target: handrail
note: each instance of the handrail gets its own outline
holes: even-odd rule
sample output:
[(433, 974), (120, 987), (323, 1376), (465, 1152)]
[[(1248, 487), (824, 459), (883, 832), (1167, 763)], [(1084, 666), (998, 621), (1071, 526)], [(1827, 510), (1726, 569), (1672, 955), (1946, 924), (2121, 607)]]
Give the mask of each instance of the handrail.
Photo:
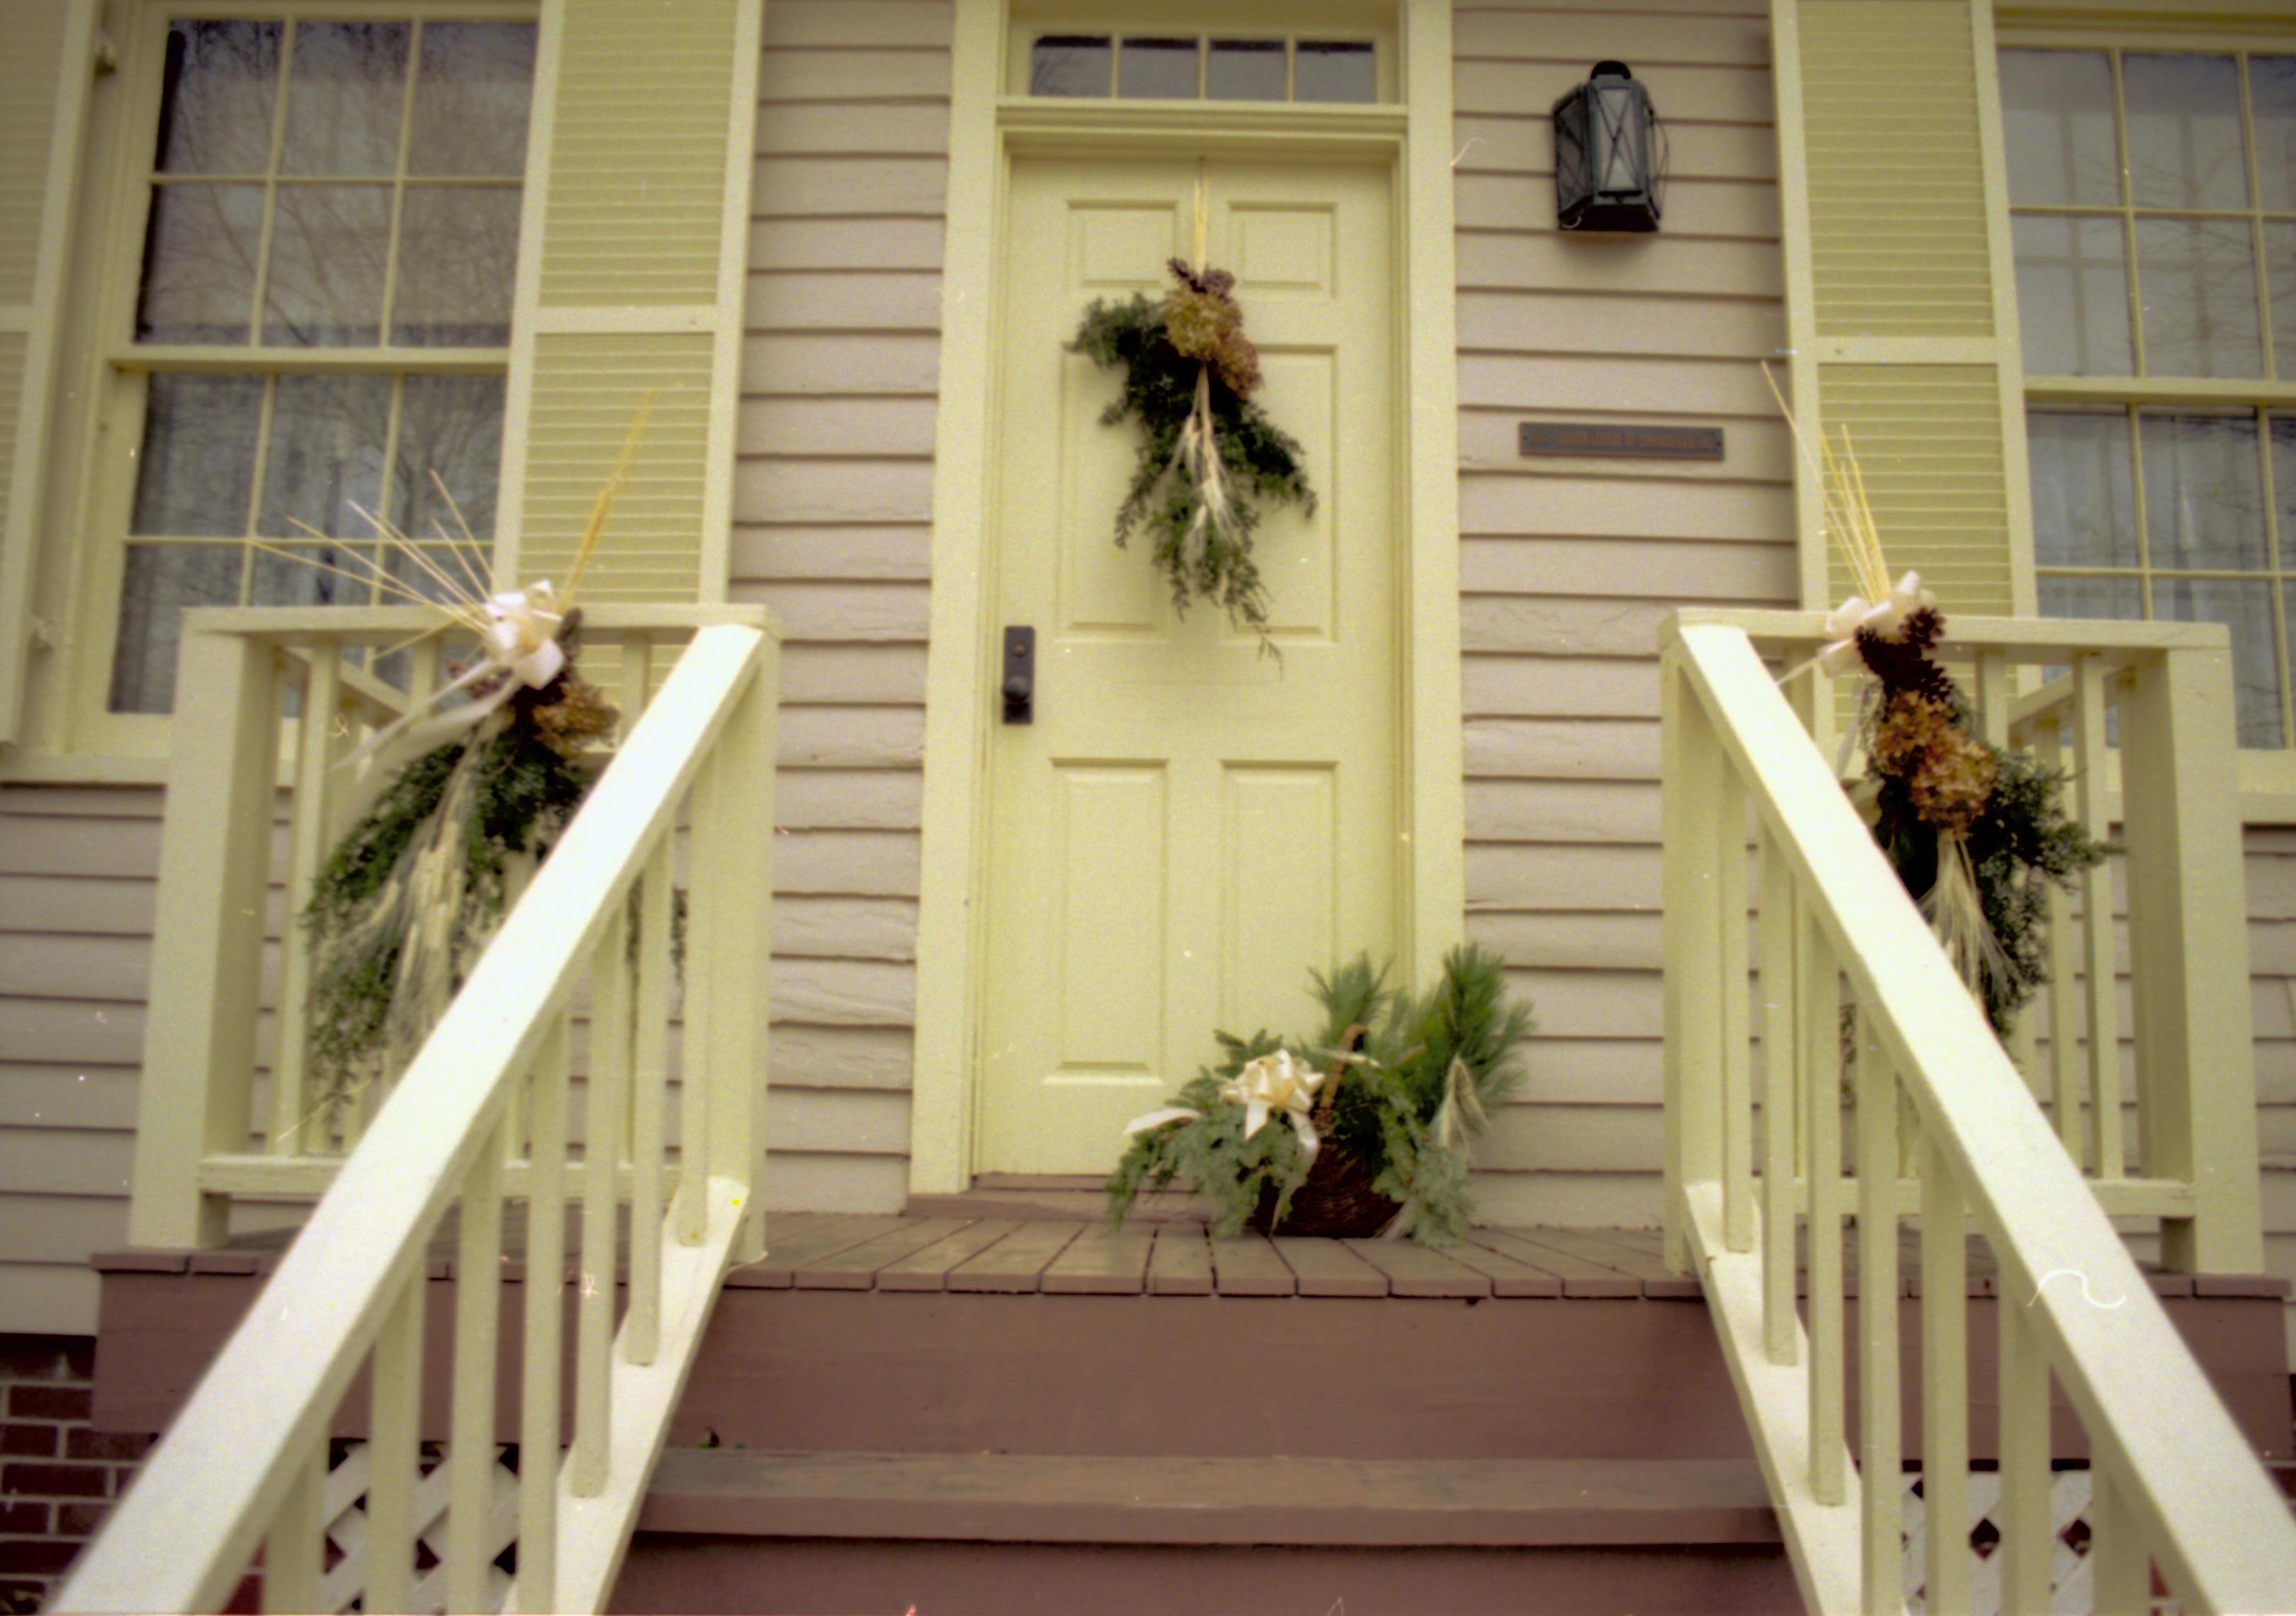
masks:
[[(444, 1604), (450, 1609), (496, 1608), (495, 1338), (503, 1271), (499, 1236), (504, 1158), (524, 1152), (529, 1215), (517, 1606), (529, 1611), (601, 1609), (725, 1265), (761, 1253), (763, 1033), (770, 879), (756, 824), (770, 812), (775, 688), (775, 636), (755, 611), (701, 628), (332, 1184), (253, 1307), (58, 1595), (58, 1610), (199, 1611), (218, 1608), (266, 1538), (266, 1609), (317, 1609), (323, 1544), (318, 1497), (345, 1391), (373, 1358), (365, 1608), (417, 1609), (413, 1554), (421, 1401), (427, 1246), (451, 1206), (460, 1209)], [(247, 636), (303, 634), (295, 614), (191, 613), (184, 657), (187, 680), (209, 675), (243, 729), (268, 725), (270, 709), (246, 689), (266, 668)], [(665, 1212), (662, 1151), (676, 829), (690, 798), (692, 882), (685, 966), (686, 1077), (678, 1103), (683, 1146), (677, 1195)], [(583, 1209), (572, 1451), (558, 1465), (563, 1202)], [(570, 1021), (586, 979), (590, 1027), (588, 1133), (579, 1167), (567, 1167)], [(629, 1310), (615, 1339), (616, 1213), (626, 1170), (635, 1185), (628, 1259)], [(362, 621), (357, 630), (380, 644), (392, 626)], [(626, 1113), (637, 1128), (627, 1153), (619, 1134)], [(643, 655), (629, 686), (644, 695)]]
[[(1920, 1188), (1923, 1417), (1929, 1609), (1953, 1609), (1965, 1597), (1970, 1558), (1964, 1538), (1938, 1522), (1967, 1520), (1966, 1215), (1997, 1259), (2004, 1608), (2047, 1610), (2050, 1549), (2048, 1387), (2054, 1374), (2087, 1431), (2094, 1456), (2093, 1551), (2099, 1610), (2148, 1609), (2152, 1564), (2186, 1611), (2296, 1610), (2296, 1526), (2073, 1162), (1758, 654), (1748, 624), (1683, 613), (1664, 647), (1668, 1212), (1669, 1256), (1701, 1272), (1806, 1601), (1813, 1611), (1902, 1609), (1898, 1419), (1864, 1417), (1853, 1475), (1845, 1442), (1842, 1220), (1856, 1195), (1860, 1409), (1898, 1408), (1900, 1171), (1912, 1165)], [(2148, 627), (2135, 652), (2199, 652), (2183, 686), (2230, 710), (2221, 629)], [(1856, 1009), (1855, 1185), (1841, 1175), (1839, 1024), (1844, 977)], [(1746, 915), (1758, 892), (1762, 1095), (1754, 1102)], [(2015, 624), (2034, 651), (2055, 656), (2083, 645), (2075, 626)], [(1796, 1316), (1796, 1223), (1808, 1219), (1808, 1324)], [(2123, 728), (2165, 726), (2177, 702), (2164, 696), (2139, 700)], [(1757, 829), (1759, 887), (1751, 891), (1742, 825), (1750, 805)], [(2189, 825), (2193, 868), (2225, 857)], [(1774, 645), (1812, 627), (1777, 613)], [(2253, 1156), (2208, 1170), (2253, 1171)]]

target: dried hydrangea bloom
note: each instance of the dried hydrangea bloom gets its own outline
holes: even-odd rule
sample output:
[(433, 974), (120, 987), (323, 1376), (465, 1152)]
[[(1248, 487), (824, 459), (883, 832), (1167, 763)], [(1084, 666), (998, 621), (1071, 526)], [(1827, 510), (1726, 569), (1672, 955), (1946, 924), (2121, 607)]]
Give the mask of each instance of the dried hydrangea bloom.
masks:
[(1881, 773), (1904, 779), (1921, 821), (1947, 834), (1966, 834), (1989, 802), (1998, 774), (1998, 762), (1990, 750), (1969, 734), (1948, 703), (1918, 692), (1893, 691), (1877, 722), (1872, 751), (1874, 766)]

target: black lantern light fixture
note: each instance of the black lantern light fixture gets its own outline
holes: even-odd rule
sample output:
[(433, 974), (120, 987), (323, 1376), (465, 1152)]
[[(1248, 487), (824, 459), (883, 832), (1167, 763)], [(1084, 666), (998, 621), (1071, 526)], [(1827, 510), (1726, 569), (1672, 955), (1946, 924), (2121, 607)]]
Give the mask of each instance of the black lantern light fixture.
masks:
[(1659, 229), (1667, 158), (1665, 135), (1646, 91), (1622, 62), (1604, 61), (1595, 64), (1589, 78), (1554, 103), (1558, 225), (1563, 230), (1651, 232)]

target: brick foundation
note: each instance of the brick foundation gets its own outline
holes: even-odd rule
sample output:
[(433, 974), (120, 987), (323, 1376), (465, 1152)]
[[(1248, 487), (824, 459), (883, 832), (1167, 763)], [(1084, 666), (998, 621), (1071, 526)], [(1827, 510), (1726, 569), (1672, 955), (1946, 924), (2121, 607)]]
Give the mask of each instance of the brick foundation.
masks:
[(36, 1612), (56, 1587), (83, 1543), (99, 1529), (111, 1500), (122, 1494), (153, 1437), (99, 1431), (90, 1425), (94, 1341), (84, 1336), (0, 1335), (0, 1612)]

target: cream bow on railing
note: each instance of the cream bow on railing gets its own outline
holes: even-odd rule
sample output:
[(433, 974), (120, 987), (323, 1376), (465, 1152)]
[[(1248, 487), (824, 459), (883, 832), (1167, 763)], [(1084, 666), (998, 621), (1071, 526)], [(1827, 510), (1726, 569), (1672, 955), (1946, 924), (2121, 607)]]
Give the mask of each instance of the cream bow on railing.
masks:
[(1830, 641), (1813, 660), (1828, 677), (1838, 677), (1864, 669), (1856, 637), (1861, 630), (1870, 630), (1886, 639), (1895, 638), (1907, 614), (1934, 603), (1934, 596), (1922, 587), (1918, 571), (1906, 571), (1895, 586), (1874, 602), (1854, 593), (1825, 617), (1824, 629)]
[[(1283, 1115), (1298, 1135), (1303, 1155), (1311, 1162), (1321, 1145), (1312, 1121), (1313, 1098), (1327, 1075), (1283, 1049), (1250, 1062), (1222, 1087), (1222, 1098), (1245, 1107), (1245, 1138), (1255, 1136), (1275, 1115)], [(1199, 1119), (1203, 1113), (1189, 1107), (1168, 1106), (1142, 1115), (1127, 1125), (1127, 1136), (1144, 1133), (1175, 1121)]]

